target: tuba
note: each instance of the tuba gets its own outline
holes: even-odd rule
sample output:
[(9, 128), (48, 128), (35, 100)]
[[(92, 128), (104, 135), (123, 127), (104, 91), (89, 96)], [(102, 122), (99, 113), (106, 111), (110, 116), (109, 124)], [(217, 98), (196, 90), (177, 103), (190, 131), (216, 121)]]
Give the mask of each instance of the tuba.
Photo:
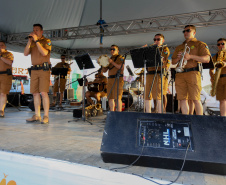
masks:
[[(175, 69), (176, 72), (180, 73), (184, 71), (184, 68), (187, 63), (187, 60), (184, 60), (184, 55), (185, 57), (186, 51), (188, 54), (190, 51), (190, 47), (187, 46), (187, 42), (185, 45), (184, 52), (182, 54), (181, 59), (178, 63), (178, 65)], [(187, 48), (188, 50), (188, 52), (187, 52)]]
[(224, 66), (224, 64), (223, 60), (225, 60), (225, 51), (222, 50), (218, 52), (218, 55), (217, 60), (214, 65), (214, 66), (216, 70), (215, 74), (214, 75), (214, 80), (212, 84), (211, 96), (213, 96), (213, 98), (216, 94), (216, 90), (219, 78), (220, 78), (221, 71), (223, 66)]

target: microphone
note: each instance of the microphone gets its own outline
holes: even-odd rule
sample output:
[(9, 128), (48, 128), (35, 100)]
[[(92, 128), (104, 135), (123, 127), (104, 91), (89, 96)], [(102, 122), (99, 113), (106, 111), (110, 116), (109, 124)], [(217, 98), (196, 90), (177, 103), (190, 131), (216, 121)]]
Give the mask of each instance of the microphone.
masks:
[(29, 36), (25, 37), (25, 39), (32, 38), (34, 38), (32, 36)]
[(134, 75), (130, 67), (129, 66), (128, 64), (126, 67), (128, 71), (128, 73), (131, 75), (129, 76), (134, 76)]

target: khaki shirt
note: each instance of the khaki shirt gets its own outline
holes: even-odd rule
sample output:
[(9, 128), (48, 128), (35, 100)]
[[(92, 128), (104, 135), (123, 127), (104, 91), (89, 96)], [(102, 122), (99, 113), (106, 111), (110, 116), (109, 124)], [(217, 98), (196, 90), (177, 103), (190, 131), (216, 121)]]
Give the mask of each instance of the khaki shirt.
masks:
[[(215, 64), (217, 61), (217, 57), (216, 59), (217, 55), (217, 54), (213, 56), (213, 63)], [(226, 74), (226, 67), (223, 67), (221, 73), (222, 74)], [(226, 54), (225, 52), (224, 61), (222, 62), (226, 63)]]
[[(122, 65), (124, 61), (124, 58), (120, 55), (114, 55), (110, 57), (112, 58), (111, 59), (116, 63), (120, 65)], [(116, 75), (116, 74), (119, 69), (117, 68), (112, 64), (111, 63), (108, 67), (108, 71), (109, 69), (108, 73), (109, 77), (111, 75)], [(122, 66), (121, 73), (119, 74), (123, 74), (124, 70), (124, 66)], [(116, 57), (117, 57), (116, 61), (114, 61)]]
[[(159, 50), (161, 54), (161, 55), (164, 59), (163, 64), (163, 68), (167, 68), (168, 69), (170, 65), (170, 60), (169, 62), (168, 58), (170, 54), (170, 51), (168, 47), (164, 47), (162, 52), (162, 48), (159, 48)], [(148, 71), (154, 71), (156, 68), (157, 67), (148, 67)], [(158, 66), (158, 71), (162, 70), (161, 69), (161, 65), (159, 68)]]
[[(8, 69), (12, 69), (12, 65), (9, 65), (4, 62), (0, 59), (0, 71), (6, 71)], [(8, 50), (4, 50), (6, 51), (1, 53), (2, 57), (3, 57), (12, 61), (14, 60), (14, 57), (12, 53), (7, 51)]]
[[(68, 72), (66, 73), (70, 73), (70, 65), (68, 63), (62, 62), (57, 63), (54, 67), (57, 68), (68, 68)], [(61, 75), (61, 77), (64, 77), (64, 75)]]
[(98, 83), (102, 83), (107, 84), (107, 79), (104, 75), (100, 75), (99, 73), (99, 77), (94, 80), (93, 83), (96, 83), (94, 82)]
[(51, 43), (50, 39), (48, 39), (43, 36), (39, 39), (39, 42), (43, 48), (44, 48), (49, 51), (48, 52), (47, 56), (42, 56), (42, 54), (40, 53), (36, 44), (33, 40), (30, 47), (30, 49), (32, 65), (40, 65), (44, 63), (44, 62), (48, 62), (50, 65), (50, 57), (51, 47)]
[(69, 70), (70, 66), (68, 63), (62, 62), (57, 63), (54, 67), (59, 68), (68, 68)]
[[(192, 40), (187, 43), (187, 45), (190, 49), (190, 55), (203, 56), (207, 55), (211, 56), (208, 46), (204, 42), (200, 41), (199, 41), (195, 38), (192, 39)], [(186, 42), (184, 41), (182, 45), (177, 46), (173, 54), (172, 59), (176, 59), (179, 52), (184, 52), (185, 44)], [(192, 59), (190, 59), (189, 61), (188, 59), (186, 66), (183, 68), (193, 68), (199, 66), (196, 64), (200, 61), (196, 61)]]

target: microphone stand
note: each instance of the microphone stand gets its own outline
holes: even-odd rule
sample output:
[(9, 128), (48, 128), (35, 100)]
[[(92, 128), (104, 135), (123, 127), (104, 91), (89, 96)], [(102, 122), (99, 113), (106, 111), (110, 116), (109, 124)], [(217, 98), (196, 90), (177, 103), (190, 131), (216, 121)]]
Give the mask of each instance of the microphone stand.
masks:
[[(160, 77), (161, 75), (161, 111), (163, 114), (163, 67), (162, 69), (163, 65), (162, 67), (163, 61), (163, 57), (161, 57), (161, 72)], [(162, 46), (161, 56), (162, 56), (163, 51), (163, 47), (164, 47), (162, 44), (161, 48)]]
[(146, 57), (145, 52), (143, 52), (144, 66), (144, 114), (146, 111), (146, 101), (145, 103), (146, 91), (145, 93), (146, 89), (146, 71), (145, 73), (147, 61)]
[[(129, 66), (127, 65), (126, 67), (128, 71), (129, 75), (129, 76), (130, 81), (133, 75), (134, 77), (134, 75)], [(128, 92), (127, 101), (128, 103), (127, 108), (127, 112), (129, 112), (129, 96), (130, 90), (130, 86), (128, 86)], [(139, 92), (139, 87), (138, 89), (138, 94)]]
[[(163, 114), (163, 79), (162, 81), (163, 76), (162, 73), (163, 75), (162, 68), (162, 61), (164, 60), (161, 59), (160, 67), (161, 67), (160, 75), (161, 79), (161, 111)], [(150, 96), (154, 83), (157, 73), (158, 67), (159, 67), (159, 63), (158, 62), (156, 69), (154, 77), (152, 83), (149, 93), (149, 96), (147, 97), (151, 97)], [(167, 45), (164, 45), (160, 46), (157, 48), (161, 47), (162, 47), (162, 48), (166, 46)], [(162, 56), (163, 50), (163, 48), (160, 55), (161, 56)]]
[(67, 84), (65, 85), (67, 86), (78, 81), (79, 80), (85, 78), (83, 77), (86, 76), (86, 77), (89, 76), (94, 73), (99, 72), (97, 71), (99, 70), (95, 71), (87, 75), (85, 75), (81, 78), (78, 79), (74, 81)]
[[(83, 101), (82, 106), (82, 118), (81, 118), (84, 122), (86, 121), (90, 123), (92, 125), (93, 125), (92, 122), (91, 122), (86, 119), (85, 112), (85, 89), (86, 77), (89, 76), (94, 73), (98, 72), (98, 70), (91, 73), (87, 75), (84, 75), (85, 64), (83, 64), (83, 78), (82, 76), (83, 82), (83, 88), (82, 97)], [(76, 123), (79, 119), (80, 121), (80, 118), (76, 120), (68, 121), (69, 122), (75, 121)], [(77, 80), (70, 83), (70, 84), (75, 82), (79, 80), (77, 78)], [(69, 85), (68, 83), (67, 85)]]

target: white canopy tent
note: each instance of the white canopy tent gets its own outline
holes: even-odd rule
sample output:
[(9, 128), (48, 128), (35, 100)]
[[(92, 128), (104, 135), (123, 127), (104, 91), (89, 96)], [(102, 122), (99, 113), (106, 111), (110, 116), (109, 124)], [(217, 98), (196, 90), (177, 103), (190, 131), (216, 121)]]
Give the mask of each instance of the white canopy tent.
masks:
[[(52, 39), (53, 46), (57, 46), (69, 50), (96, 48), (108, 48), (112, 44), (116, 44), (122, 47), (140, 46), (147, 43), (152, 44), (152, 39), (156, 33), (164, 33), (168, 46), (175, 46), (181, 43), (184, 39), (181, 32), (185, 24), (194, 24), (198, 26), (197, 33), (197, 38), (205, 42), (209, 45), (214, 45), (219, 37), (226, 37), (226, 21), (225, 0), (192, 0), (188, 1), (174, 0), (171, 1), (165, 0), (160, 1), (156, 0), (108, 0), (103, 0), (102, 5), (102, 17), (108, 25), (113, 22), (118, 22), (128, 24), (128, 20), (137, 20), (141, 21), (147, 18), (152, 18), (157, 19), (174, 17), (170, 24), (167, 21), (159, 26), (153, 25), (156, 29), (142, 30), (134, 32), (130, 27), (125, 32), (117, 33), (117, 35), (112, 32), (112, 36), (105, 35), (103, 39), (103, 45), (100, 45), (99, 33), (94, 37), (83, 37), (73, 39), (72, 37), (62, 37), (56, 39)], [(75, 28), (87, 26), (95, 26), (100, 18), (100, 0), (41, 0), (37, 1), (33, 0), (11, 0), (1, 2), (0, 13), (1, 20), (0, 23), (0, 31), (2, 38), (9, 42), (8, 48), (14, 51), (23, 52), (23, 48), (19, 39), (20, 44), (9, 39), (5, 35), (11, 35), (31, 32), (33, 23), (40, 23), (44, 26), (44, 30), (49, 30)], [(212, 19), (211, 15), (214, 13), (214, 10), (222, 10), (217, 13), (217, 18)], [(205, 17), (199, 13), (205, 11), (209, 12), (209, 17)], [(178, 16), (183, 14), (183, 17), (179, 17), (181, 23), (177, 22), (174, 16)], [(185, 14), (192, 17), (189, 19), (184, 19)], [(27, 43), (24, 40), (23, 44)]]
[[(51, 39), (53, 47), (51, 54), (51, 58), (59, 58), (59, 54), (65, 53), (73, 57), (79, 54), (85, 53), (89, 53), (93, 60), (102, 54), (109, 54), (108, 48), (113, 44), (119, 45), (121, 54), (128, 52), (131, 47), (139, 47), (145, 44), (152, 44), (154, 35), (161, 32), (165, 37), (165, 42), (173, 53), (175, 47), (184, 41), (182, 32), (184, 25), (193, 24), (197, 26), (197, 32), (196, 37), (209, 45), (212, 54), (216, 53), (216, 40), (221, 37), (226, 37), (226, 9), (225, 0), (192, 0), (188, 1), (182, 0), (138, 0), (102, 0), (102, 18), (106, 23), (102, 46), (100, 43), (100, 27), (96, 25), (100, 18), (100, 0), (41, 0), (37, 1), (33, 0), (10, 0), (1, 2), (0, 11), (0, 38), (7, 42), (7, 48), (12, 51), (23, 52), (26, 42), (25, 38), (32, 30), (33, 23), (39, 23), (43, 25), (46, 36)], [(204, 81), (203, 86), (210, 83), (208, 71), (204, 71)], [(95, 63), (96, 69), (99, 65)], [(74, 67), (78, 68), (75, 62)], [(128, 75), (127, 70), (124, 75)], [(131, 59), (128, 55), (127, 59)]]

